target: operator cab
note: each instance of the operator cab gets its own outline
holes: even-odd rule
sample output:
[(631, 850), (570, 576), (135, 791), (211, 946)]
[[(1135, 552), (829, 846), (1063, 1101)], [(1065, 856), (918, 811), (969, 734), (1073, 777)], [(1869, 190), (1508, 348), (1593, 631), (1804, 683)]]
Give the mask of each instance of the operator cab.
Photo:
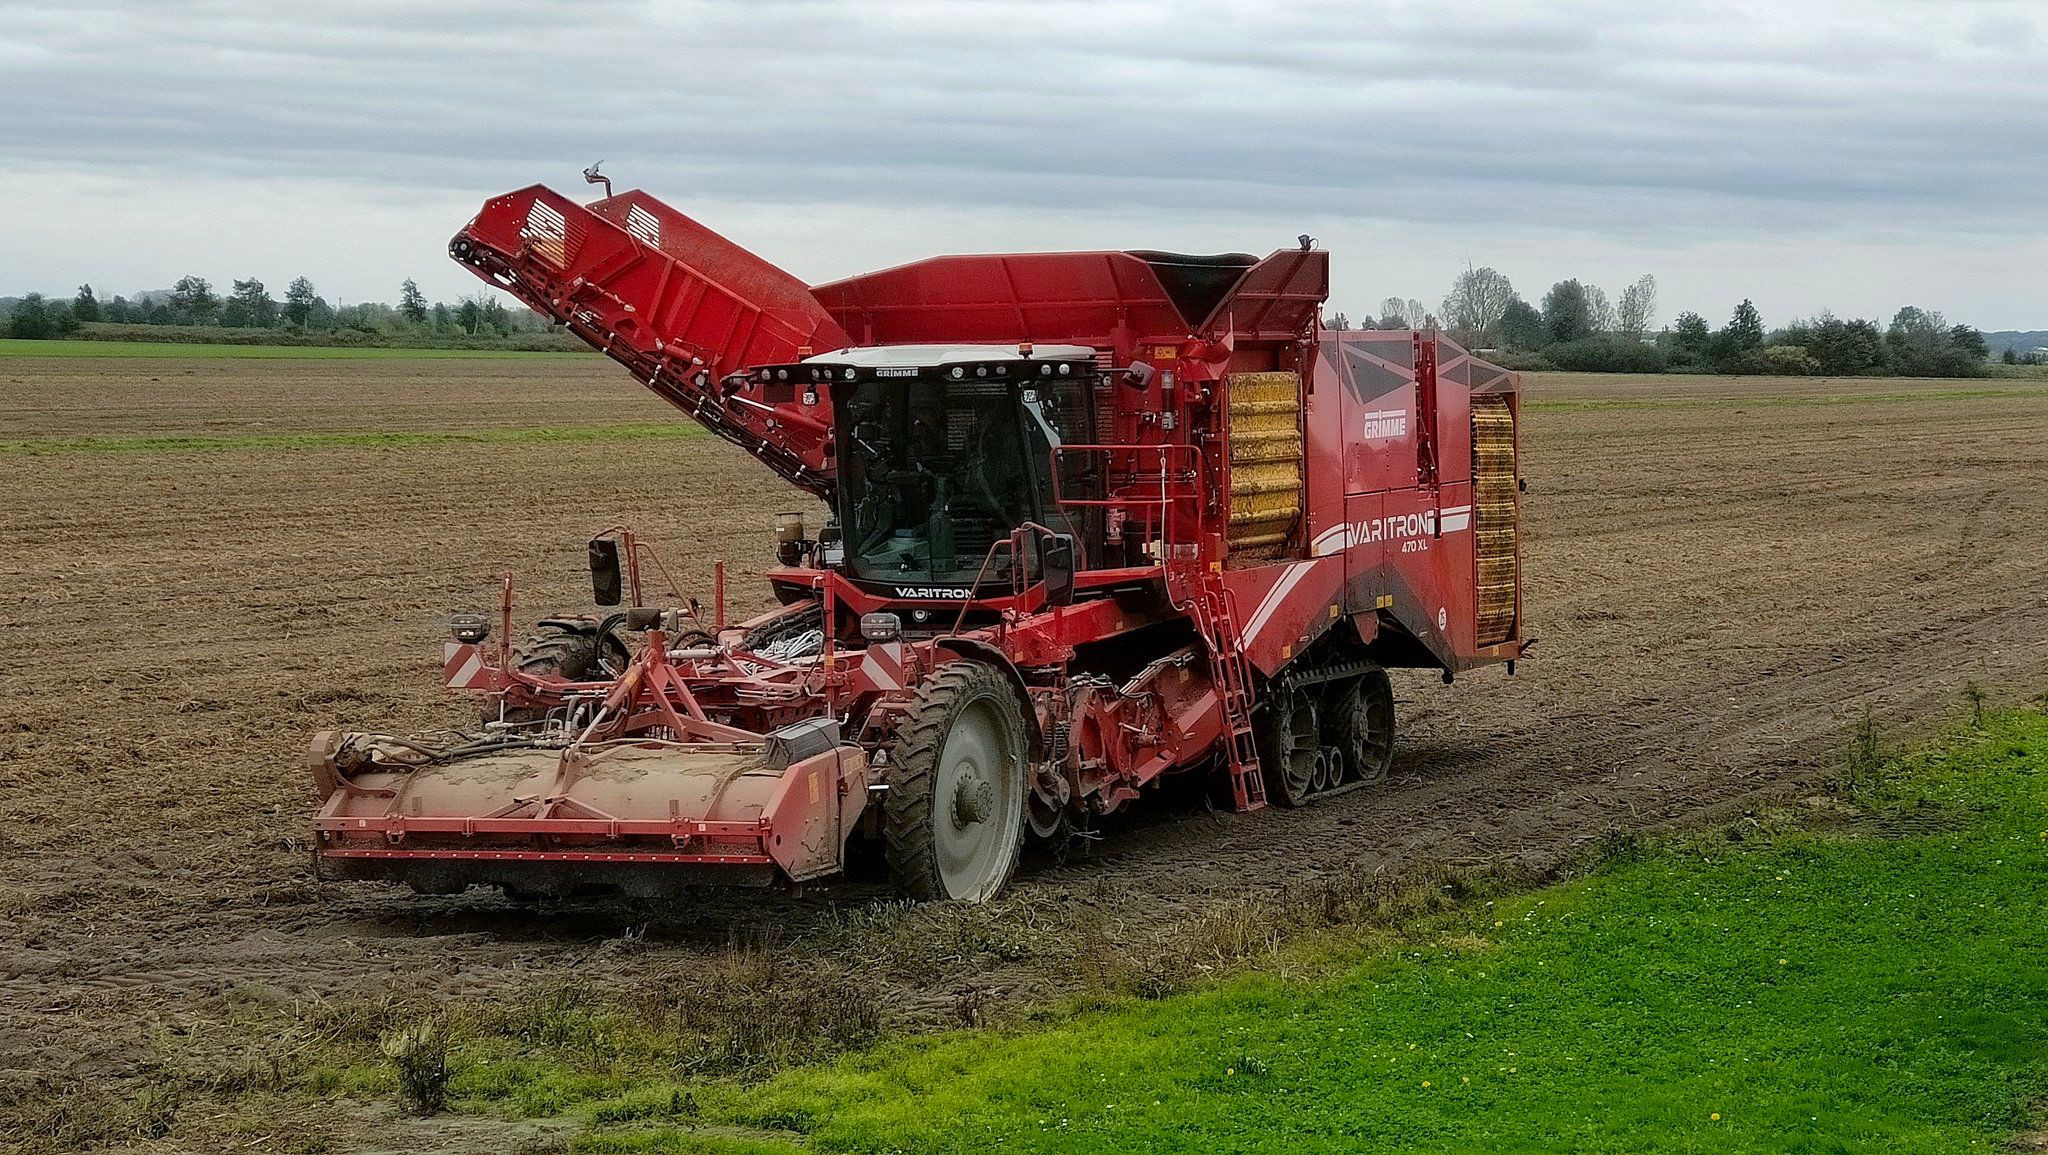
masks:
[[(1087, 497), (1088, 479), (1053, 453), (1057, 446), (1095, 442), (1096, 391), (1103, 379), (1095, 350), (1087, 346), (967, 345), (897, 345), (847, 349), (811, 357), (792, 367), (792, 375), (831, 389), (837, 468), (838, 550), (821, 541), (822, 561), (872, 593), (903, 600), (959, 600), (975, 596), (976, 579), (1009, 581), (1007, 557), (990, 560), (991, 546), (1029, 521), (1087, 543), (1080, 513), (1062, 508), (1057, 497)], [(1036, 558), (1027, 558), (1030, 580), (1037, 579)], [(1054, 470), (1067, 471), (1055, 487)]]

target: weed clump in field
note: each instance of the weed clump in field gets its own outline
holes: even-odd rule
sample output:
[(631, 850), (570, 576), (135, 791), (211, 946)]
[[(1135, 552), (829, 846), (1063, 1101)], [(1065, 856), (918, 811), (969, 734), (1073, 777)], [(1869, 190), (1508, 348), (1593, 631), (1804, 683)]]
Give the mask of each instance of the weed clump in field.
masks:
[(1971, 714), (1971, 725), (1974, 730), (1984, 730), (1987, 699), (1986, 691), (1973, 679), (1965, 681), (1962, 691), (1962, 697)]
[(698, 1072), (747, 1072), (793, 1066), (870, 1045), (881, 1036), (883, 1007), (872, 986), (840, 974), (797, 963), (785, 953), (755, 946), (735, 946), (717, 955), (665, 969), (637, 986), (627, 999), (643, 1024), (662, 1038), (678, 1070)]
[(446, 1032), (433, 1020), (427, 1019), (385, 1033), (379, 1044), (382, 1053), (394, 1065), (401, 1095), (410, 1111), (422, 1115), (437, 1113), (446, 1105), (448, 1085), (452, 1076)]
[(1852, 728), (1848, 741), (1840, 784), (1843, 794), (1852, 799), (1866, 797), (1880, 785), (1884, 761), (1872, 712), (1867, 705), (1860, 718)]
[[(38, 1080), (0, 1095), (0, 1149), (28, 1151), (72, 1150), (162, 1138), (169, 1134), (184, 1099), (181, 1089), (172, 1083), (150, 1082), (119, 1095), (97, 1084), (83, 1083), (58, 1090)], [(36, 1136), (39, 1146), (15, 1148), (5, 1146), (9, 1135)]]

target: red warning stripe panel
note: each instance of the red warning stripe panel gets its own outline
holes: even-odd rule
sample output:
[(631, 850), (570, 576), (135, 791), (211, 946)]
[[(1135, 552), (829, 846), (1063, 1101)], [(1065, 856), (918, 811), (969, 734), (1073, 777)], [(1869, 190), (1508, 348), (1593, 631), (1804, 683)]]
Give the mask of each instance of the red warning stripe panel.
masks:
[(444, 684), (450, 689), (491, 689), (495, 687), (481, 647), (474, 644), (449, 641), (444, 643)]

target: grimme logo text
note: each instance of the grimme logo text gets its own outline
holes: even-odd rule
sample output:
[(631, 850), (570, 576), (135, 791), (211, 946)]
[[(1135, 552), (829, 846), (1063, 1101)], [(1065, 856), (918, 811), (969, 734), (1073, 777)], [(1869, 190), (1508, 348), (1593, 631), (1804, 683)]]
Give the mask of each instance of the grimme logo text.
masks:
[(1406, 436), (1408, 428), (1408, 415), (1406, 410), (1370, 411), (1364, 415), (1364, 437), (1369, 440), (1381, 440)]

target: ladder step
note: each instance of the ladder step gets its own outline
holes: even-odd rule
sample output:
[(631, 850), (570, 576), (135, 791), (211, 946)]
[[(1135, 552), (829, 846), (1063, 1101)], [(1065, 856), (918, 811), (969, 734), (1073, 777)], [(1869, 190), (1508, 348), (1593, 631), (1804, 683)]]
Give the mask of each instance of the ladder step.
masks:
[(1241, 812), (1259, 809), (1267, 804), (1264, 779), (1258, 758), (1256, 737), (1251, 722), (1250, 670), (1230, 607), (1227, 590), (1216, 579), (1204, 580), (1194, 603), (1196, 621), (1211, 649), (1215, 677), (1229, 732), (1225, 751), (1230, 767), (1234, 808)]

